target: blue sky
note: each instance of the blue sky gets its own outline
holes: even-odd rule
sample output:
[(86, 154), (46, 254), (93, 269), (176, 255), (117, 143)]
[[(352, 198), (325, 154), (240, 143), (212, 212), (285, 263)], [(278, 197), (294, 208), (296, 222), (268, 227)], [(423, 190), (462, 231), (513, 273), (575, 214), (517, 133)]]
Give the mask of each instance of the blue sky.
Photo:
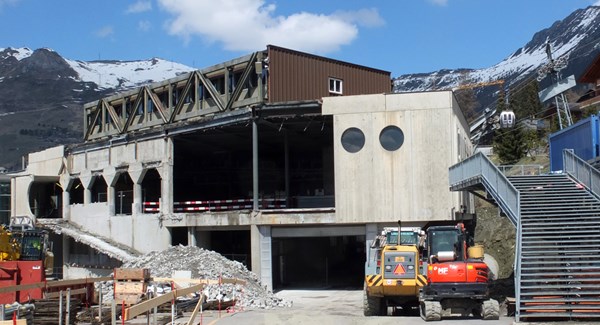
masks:
[(566, 17), (575, 10), (595, 4), (600, 5), (599, 0), (314, 0), (8, 0), (0, 0), (0, 48), (12, 47), (51, 48), (67, 58), (82, 60), (134, 60), (158, 57), (201, 69), (264, 48), (268, 43), (389, 71), (395, 76), (407, 73), (429, 72), (444, 68), (484, 68), (494, 65), (530, 40), (534, 33)]

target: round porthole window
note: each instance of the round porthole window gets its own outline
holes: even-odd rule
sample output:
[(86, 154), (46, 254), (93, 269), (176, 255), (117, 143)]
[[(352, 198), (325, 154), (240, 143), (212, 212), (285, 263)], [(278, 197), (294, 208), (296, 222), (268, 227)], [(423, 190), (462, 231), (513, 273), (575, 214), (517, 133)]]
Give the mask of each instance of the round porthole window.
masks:
[(401, 129), (395, 126), (391, 125), (384, 128), (381, 132), (379, 136), (380, 143), (384, 149), (390, 151), (394, 151), (400, 148), (404, 141), (404, 135)]
[(365, 143), (365, 138), (364, 134), (360, 129), (353, 127), (346, 129), (343, 133), (341, 137), (341, 144), (345, 150), (351, 153), (356, 153), (362, 149)]

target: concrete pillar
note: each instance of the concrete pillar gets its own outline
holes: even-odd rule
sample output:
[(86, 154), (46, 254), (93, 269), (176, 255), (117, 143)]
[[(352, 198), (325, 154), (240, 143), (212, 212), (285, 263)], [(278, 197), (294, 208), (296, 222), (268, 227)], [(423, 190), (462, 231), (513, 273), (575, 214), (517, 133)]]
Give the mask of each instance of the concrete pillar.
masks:
[(118, 175), (115, 168), (112, 166), (108, 166), (103, 169), (103, 176), (107, 185), (107, 201), (109, 216), (115, 216), (115, 186), (118, 179)]
[(189, 226), (187, 227), (188, 233), (188, 246), (195, 247), (193, 246), (197, 246), (196, 229), (196, 227), (194, 226)]
[(376, 223), (370, 223), (365, 225), (365, 247), (367, 266), (370, 266), (372, 270), (375, 270), (377, 258), (376, 254), (376, 250), (370, 248), (375, 238), (379, 232), (379, 225)]
[[(69, 242), (70, 244), (70, 237), (65, 235), (63, 235), (62, 238), (62, 259), (63, 257), (62, 263), (63, 269), (65, 268), (64, 266), (68, 264), (70, 255)], [(64, 273), (63, 276), (65, 275)]]
[(93, 180), (93, 176), (90, 170), (85, 170), (81, 172), (80, 177), (79, 177), (81, 182), (84, 189), (84, 205), (89, 205), (91, 202), (91, 189)]
[(251, 247), (251, 265), (252, 271), (258, 275), (262, 284), (266, 285), (269, 291), (273, 291), (272, 274), (272, 258), (271, 235), (271, 226), (250, 225)]
[(252, 163), (253, 185), (253, 211), (258, 211), (259, 189), (259, 177), (258, 154), (258, 127), (256, 117), (252, 122)]
[(165, 148), (166, 158), (157, 169), (161, 178), (161, 194), (160, 209), (162, 214), (172, 214), (173, 198), (173, 163), (174, 147), (173, 142), (171, 138), (165, 138)]
[(66, 220), (70, 220), (70, 191), (73, 181), (69, 174), (62, 174), (59, 181), (61, 186), (63, 190), (62, 195), (62, 218)]
[(134, 163), (129, 165), (128, 171), (129, 175), (132, 180), (134, 185), (133, 188), (133, 199), (132, 214), (134, 215), (143, 214), (142, 207), (143, 202), (142, 191), (142, 186), (141, 184), (145, 175), (148, 170), (144, 169), (141, 163)]

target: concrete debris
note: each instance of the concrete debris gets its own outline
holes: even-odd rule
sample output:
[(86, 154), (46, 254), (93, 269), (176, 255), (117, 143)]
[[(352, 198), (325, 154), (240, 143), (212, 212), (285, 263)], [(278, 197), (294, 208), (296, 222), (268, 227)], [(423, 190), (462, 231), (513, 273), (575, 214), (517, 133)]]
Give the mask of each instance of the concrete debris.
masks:
[[(221, 278), (239, 279), (246, 281), (246, 285), (236, 284), (207, 285), (204, 289), (204, 293), (207, 297), (207, 301), (216, 300), (228, 301), (236, 300), (236, 307), (268, 309), (278, 307), (291, 307), (292, 303), (276, 296), (262, 285), (256, 274), (250, 271), (242, 264), (236, 261), (229, 260), (216, 252), (193, 246), (184, 246), (178, 245), (161, 252), (152, 252), (132, 260), (122, 265), (123, 268), (145, 268), (150, 269), (150, 275), (154, 278), (171, 278), (176, 271), (191, 271), (191, 279), (210, 279), (217, 280)], [(158, 294), (170, 292), (170, 286), (156, 284)], [(148, 290), (153, 292), (154, 288), (150, 286)]]

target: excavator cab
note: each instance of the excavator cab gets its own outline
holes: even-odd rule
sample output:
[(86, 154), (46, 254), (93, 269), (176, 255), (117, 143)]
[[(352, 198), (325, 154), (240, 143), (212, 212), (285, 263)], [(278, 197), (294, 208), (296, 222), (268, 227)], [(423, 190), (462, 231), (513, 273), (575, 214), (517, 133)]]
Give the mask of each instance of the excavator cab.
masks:
[(460, 229), (452, 226), (439, 226), (437, 227), (432, 227), (428, 232), (427, 240), (429, 253), (433, 263), (443, 261), (465, 261), (465, 235)]

